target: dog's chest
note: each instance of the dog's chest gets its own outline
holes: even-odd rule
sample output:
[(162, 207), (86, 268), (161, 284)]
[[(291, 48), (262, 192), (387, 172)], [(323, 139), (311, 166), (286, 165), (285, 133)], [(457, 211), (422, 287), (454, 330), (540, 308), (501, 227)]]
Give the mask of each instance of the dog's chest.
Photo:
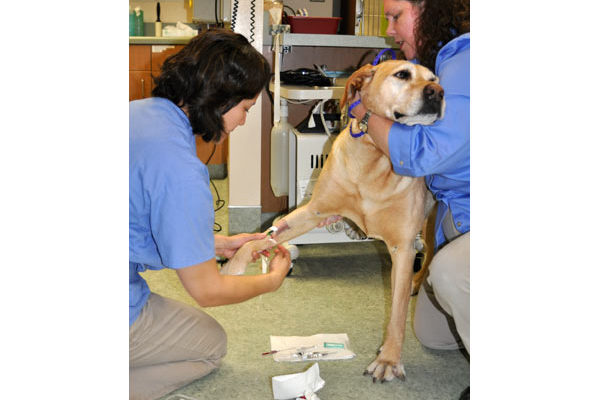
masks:
[(380, 151), (367, 151), (360, 154), (356, 154), (353, 158), (353, 173), (349, 178), (355, 187), (363, 209), (369, 209), (388, 206), (387, 204), (405, 196), (405, 192), (411, 190), (412, 185), (414, 178), (396, 174), (389, 159)]

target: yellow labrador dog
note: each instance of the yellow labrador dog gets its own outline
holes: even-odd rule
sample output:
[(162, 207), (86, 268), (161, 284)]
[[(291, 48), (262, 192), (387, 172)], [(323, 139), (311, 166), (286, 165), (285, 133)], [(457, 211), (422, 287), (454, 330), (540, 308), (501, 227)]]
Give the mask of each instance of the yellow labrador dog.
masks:
[[(278, 221), (268, 232), (270, 236), (263, 240), (246, 243), (224, 267), (224, 273), (242, 273), (251, 258), (251, 253), (290, 240), (311, 230), (327, 217), (340, 215), (351, 220), (369, 237), (383, 240), (391, 256), (392, 308), (385, 340), (376, 359), (367, 367), (365, 374), (371, 374), (374, 381), (389, 381), (395, 378), (405, 380), (405, 372), (401, 357), (403, 345), (415, 254), (414, 242), (433, 203), (433, 199), (422, 177), (417, 178), (397, 175), (393, 170), (390, 159), (377, 148), (368, 134), (355, 138), (350, 133), (350, 129), (355, 133), (359, 132), (357, 120), (352, 119), (349, 125), (338, 136), (315, 186), (312, 196), (309, 202)], [(385, 61), (377, 66), (365, 65), (348, 79), (342, 105), (359, 90), (363, 104), (373, 113), (406, 125), (423, 124), (432, 124), (443, 116), (445, 105), (442, 88), (437, 77), (427, 68), (404, 61)]]

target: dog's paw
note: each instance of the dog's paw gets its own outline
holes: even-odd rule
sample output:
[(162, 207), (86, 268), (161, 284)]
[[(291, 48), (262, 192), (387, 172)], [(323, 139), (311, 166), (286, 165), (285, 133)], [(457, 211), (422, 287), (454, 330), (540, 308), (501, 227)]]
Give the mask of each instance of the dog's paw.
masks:
[(343, 221), (344, 221), (344, 230), (347, 236), (352, 239), (355, 240), (363, 240), (367, 239), (367, 235), (355, 224), (352, 221), (345, 218)]
[(365, 370), (363, 375), (371, 375), (373, 383), (380, 381), (383, 383), (391, 381), (396, 378), (402, 381), (405, 381), (406, 375), (403, 363), (401, 361), (395, 362), (386, 359), (380, 354)]

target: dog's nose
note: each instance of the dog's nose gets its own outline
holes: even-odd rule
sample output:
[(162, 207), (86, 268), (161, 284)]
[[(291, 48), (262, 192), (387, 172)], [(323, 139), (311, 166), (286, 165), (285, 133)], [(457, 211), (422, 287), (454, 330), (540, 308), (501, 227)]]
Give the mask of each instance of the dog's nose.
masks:
[(435, 83), (429, 83), (424, 87), (423, 92), (424, 98), (427, 100), (433, 100), (440, 101), (443, 99), (444, 95), (444, 91), (441, 86)]

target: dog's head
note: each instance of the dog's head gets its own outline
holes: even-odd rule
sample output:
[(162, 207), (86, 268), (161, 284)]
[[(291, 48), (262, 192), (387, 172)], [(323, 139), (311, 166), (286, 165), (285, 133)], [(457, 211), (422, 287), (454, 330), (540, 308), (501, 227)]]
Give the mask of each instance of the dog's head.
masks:
[(375, 114), (379, 115), (406, 125), (422, 124), (427, 125), (431, 124), (443, 117), (445, 109), (444, 90), (439, 84), (439, 78), (425, 67), (402, 60), (389, 60), (374, 66), (369, 64), (362, 67), (351, 75), (346, 84), (345, 92), (341, 102), (342, 107), (348, 100), (353, 98), (356, 92), (360, 92), (362, 103)]

